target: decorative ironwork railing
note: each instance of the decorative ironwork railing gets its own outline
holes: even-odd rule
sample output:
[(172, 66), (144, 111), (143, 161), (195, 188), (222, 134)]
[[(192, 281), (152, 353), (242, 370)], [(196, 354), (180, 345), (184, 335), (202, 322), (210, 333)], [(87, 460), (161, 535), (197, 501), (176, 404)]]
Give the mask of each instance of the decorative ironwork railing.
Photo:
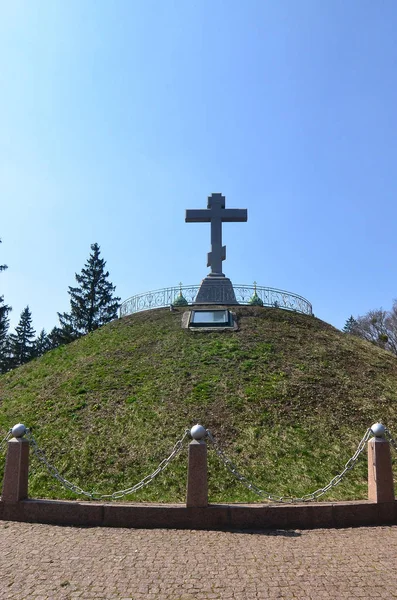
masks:
[[(253, 297), (255, 299), (259, 298), (265, 307), (273, 307), (310, 315), (312, 314), (312, 306), (310, 302), (301, 296), (285, 291), (272, 288), (255, 285), (244, 285), (238, 284), (233, 286), (237, 302), (243, 305), (248, 305), (252, 303), (260, 304), (260, 302), (252, 302)], [(199, 289), (200, 285), (191, 285), (189, 286), (178, 286), (166, 288), (139, 294), (131, 297), (123, 302), (120, 309), (120, 317), (142, 311), (169, 306), (175, 303), (181, 293), (188, 305), (193, 304)], [(219, 303), (222, 304), (222, 298)]]

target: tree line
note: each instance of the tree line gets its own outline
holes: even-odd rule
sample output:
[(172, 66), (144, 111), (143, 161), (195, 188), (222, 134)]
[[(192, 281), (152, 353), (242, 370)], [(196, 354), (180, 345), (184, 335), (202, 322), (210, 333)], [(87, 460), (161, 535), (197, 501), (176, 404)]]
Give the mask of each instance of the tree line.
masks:
[[(58, 313), (59, 325), (54, 327), (48, 334), (43, 328), (37, 336), (33, 326), (31, 311), (28, 306), (22, 311), (19, 322), (13, 333), (9, 333), (9, 314), (12, 308), (5, 303), (4, 296), (0, 296), (0, 373), (4, 373), (42, 355), (48, 351), (57, 347), (71, 342), (111, 321), (116, 318), (120, 304), (120, 298), (114, 295), (115, 287), (109, 280), (109, 272), (105, 270), (106, 261), (100, 257), (100, 246), (95, 242), (91, 247), (91, 253), (80, 274), (75, 273), (76, 286), (69, 286), (68, 293), (70, 297), (70, 312)], [(0, 272), (8, 268), (7, 265), (0, 265)]]
[[(48, 334), (43, 328), (37, 336), (33, 326), (32, 315), (28, 305), (22, 312), (14, 333), (9, 333), (9, 314), (12, 308), (5, 303), (4, 296), (0, 295), (0, 373), (4, 373), (29, 361), (61, 345), (67, 344), (115, 319), (120, 305), (120, 298), (114, 295), (115, 287), (109, 280), (109, 272), (105, 270), (106, 262), (100, 255), (100, 246), (95, 242), (91, 247), (91, 253), (80, 274), (75, 273), (76, 286), (69, 286), (70, 312), (57, 313), (60, 325), (54, 327)], [(389, 312), (382, 309), (371, 310), (364, 315), (356, 317), (350, 316), (342, 330), (347, 334), (357, 336), (397, 355), (397, 299)], [(8, 268), (4, 263), (0, 267), (0, 273)]]
[(371, 310), (364, 315), (355, 318), (351, 315), (346, 322), (343, 331), (348, 334), (357, 336), (397, 355), (397, 300), (394, 300), (392, 308), (387, 311), (380, 309)]

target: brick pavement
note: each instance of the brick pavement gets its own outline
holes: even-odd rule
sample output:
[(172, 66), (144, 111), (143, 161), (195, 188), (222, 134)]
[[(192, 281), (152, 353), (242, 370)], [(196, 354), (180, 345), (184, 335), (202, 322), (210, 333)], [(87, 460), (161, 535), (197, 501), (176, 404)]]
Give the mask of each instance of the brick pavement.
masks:
[(397, 597), (397, 526), (331, 530), (247, 532), (225, 532), (61, 527), (37, 524), (0, 522), (0, 599), (14, 600), (18, 599), (47, 600), (58, 599), (155, 600), (264, 599), (381, 598), (390, 600)]

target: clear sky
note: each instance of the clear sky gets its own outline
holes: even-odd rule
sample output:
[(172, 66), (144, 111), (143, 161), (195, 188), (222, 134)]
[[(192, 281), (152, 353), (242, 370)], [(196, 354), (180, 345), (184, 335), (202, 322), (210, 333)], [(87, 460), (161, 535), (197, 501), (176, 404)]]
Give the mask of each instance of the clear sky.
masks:
[(1, 4), (0, 39), (0, 262), (10, 267), (0, 275), (0, 293), (13, 308), (10, 321), (14, 327), (24, 307), (29, 304), (37, 331), (57, 325), (57, 311), (69, 310), (68, 289), (90, 254), (90, 244), (97, 242), (122, 300), (137, 293), (172, 285), (198, 283), (207, 274), (206, 257), (210, 242), (208, 224), (184, 224), (185, 208), (205, 208), (208, 194), (222, 191), (230, 208), (248, 208), (248, 222), (223, 225), (227, 256), (223, 271), (236, 283), (257, 283), (298, 293), (311, 301), (317, 317), (341, 328), (347, 318), (378, 307), (389, 308), (397, 294), (397, 163), (397, 3), (393, 0), (138, 0), (42, 0), (38, 2), (5, 0)]

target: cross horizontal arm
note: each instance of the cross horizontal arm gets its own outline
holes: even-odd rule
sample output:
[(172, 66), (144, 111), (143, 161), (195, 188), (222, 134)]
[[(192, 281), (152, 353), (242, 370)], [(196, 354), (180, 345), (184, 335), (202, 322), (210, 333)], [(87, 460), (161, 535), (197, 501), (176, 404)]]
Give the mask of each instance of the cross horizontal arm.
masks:
[(187, 210), (186, 211), (185, 222), (210, 222), (211, 220), (211, 210), (207, 209), (189, 209)]
[[(247, 209), (222, 209), (220, 212), (221, 222), (247, 222)], [(211, 209), (188, 209), (186, 211), (185, 222), (210, 222), (213, 214)]]
[(247, 209), (226, 209), (221, 212), (222, 218), (222, 222), (246, 222), (247, 220)]

